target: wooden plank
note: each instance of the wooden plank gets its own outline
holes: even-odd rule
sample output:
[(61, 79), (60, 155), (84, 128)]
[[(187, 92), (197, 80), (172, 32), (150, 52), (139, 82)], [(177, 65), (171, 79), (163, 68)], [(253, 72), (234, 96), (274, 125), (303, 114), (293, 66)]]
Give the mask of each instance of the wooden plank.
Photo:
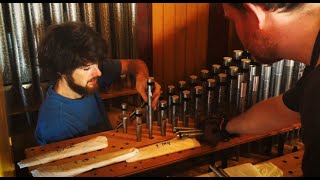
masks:
[(164, 80), (163, 89), (165, 90), (167, 89), (167, 85), (172, 84), (174, 83), (175, 75), (175, 67), (174, 63), (175, 59), (175, 17), (175, 3), (164, 3), (163, 29), (165, 33), (164, 35), (164, 39), (163, 43), (164, 45), (163, 68), (163, 76)]
[(164, 15), (163, 12), (164, 8), (164, 4), (162, 3), (152, 3), (152, 28), (153, 36), (152, 34), (153, 48), (153, 75), (156, 81), (161, 85), (164, 83), (163, 78), (163, 70), (164, 68), (162, 63), (164, 54), (163, 49), (164, 44), (163, 43), (164, 34), (163, 27), (163, 19)]
[(197, 33), (197, 49), (195, 50), (197, 55), (196, 71), (197, 72), (199, 73), (202, 69), (207, 69), (206, 65), (207, 61), (207, 50), (208, 32), (208, 28), (209, 8), (209, 3), (199, 3), (198, 5), (197, 22), (198, 20)]
[(175, 46), (176, 44), (175, 51), (176, 49), (175, 56), (175, 69), (176, 67), (175, 76), (175, 82), (177, 85), (178, 81), (185, 80), (184, 77), (186, 73), (185, 71), (186, 65), (186, 37), (187, 25), (186, 12), (187, 4), (185, 3), (177, 3), (175, 7), (176, 9), (176, 20), (175, 35), (176, 39)]
[[(298, 123), (286, 128), (280, 130), (260, 135), (244, 135), (236, 138), (232, 138), (229, 142), (219, 142), (215, 147), (206, 142), (202, 142), (200, 147), (166, 155), (161, 156), (154, 158), (131, 163), (122, 162), (95, 169), (81, 174), (78, 176), (127, 176), (153, 169), (161, 167), (178, 162), (180, 162), (192, 158), (210, 154), (214, 152), (238, 145), (257, 140), (266, 137), (278, 134), (278, 133), (290, 131), (290, 130), (300, 128), (300, 124)], [(149, 139), (146, 124), (143, 124), (142, 133), (142, 142), (136, 142), (135, 126), (134, 123), (129, 124), (127, 135), (123, 133), (121, 128), (117, 130), (113, 130), (76, 138), (63, 141), (57, 142), (42, 146), (38, 146), (25, 149), (25, 153), (27, 158), (50, 151), (84, 141), (100, 135), (108, 137), (108, 147), (101, 150), (92, 152), (68, 158), (59, 160), (45, 164), (45, 166), (50, 165), (58, 165), (64, 163), (87, 158), (99, 155), (105, 153), (133, 147), (137, 148), (164, 141), (169, 140), (175, 137), (175, 133), (171, 133), (171, 125), (168, 123), (167, 130), (167, 136), (160, 136), (160, 127), (154, 123), (153, 128), (153, 139)], [(44, 166), (44, 164), (28, 168), (30, 171), (40, 166)], [(179, 126), (181, 126), (183, 122), (179, 121)], [(193, 127), (192, 122), (189, 127)]]
[(150, 74), (153, 74), (152, 49), (152, 4), (150, 3), (137, 3), (137, 23), (138, 21), (137, 28), (137, 42), (138, 58), (144, 60), (149, 68)]
[(192, 74), (199, 73), (197, 72), (196, 71), (195, 66), (198, 60), (197, 59), (196, 53), (197, 45), (197, 28), (198, 24), (197, 17), (197, 12), (198, 8), (197, 7), (197, 3), (187, 3), (187, 28), (186, 47), (186, 70), (185, 79), (191, 75)]

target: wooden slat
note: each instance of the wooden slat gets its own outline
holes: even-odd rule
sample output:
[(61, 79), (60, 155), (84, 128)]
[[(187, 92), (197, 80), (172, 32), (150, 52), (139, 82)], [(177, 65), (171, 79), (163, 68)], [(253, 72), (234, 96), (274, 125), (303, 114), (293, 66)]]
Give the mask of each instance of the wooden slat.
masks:
[(187, 3), (187, 28), (186, 47), (186, 63), (185, 78), (189, 77), (189, 75), (197, 73), (195, 67), (195, 66), (197, 62), (196, 58), (197, 38), (197, 28), (198, 24), (197, 19), (197, 9), (198, 11), (197, 4), (195, 3)]
[(186, 35), (187, 31), (186, 20), (186, 16), (187, 10), (186, 12), (187, 4), (185, 3), (177, 3), (175, 7), (176, 7), (176, 21), (175, 34), (176, 40), (175, 45), (176, 43), (175, 54), (175, 65), (176, 69), (175, 73), (175, 80), (176, 84), (179, 81), (184, 80), (186, 64)]
[(266, 162), (270, 162), (272, 163), (283, 171), (283, 177), (302, 177), (303, 173), (301, 168), (302, 166), (302, 162), (304, 151), (302, 150), (299, 151), (291, 153), (275, 158), (271, 159), (261, 163), (258, 164), (261, 164)]
[(153, 44), (153, 69), (155, 80), (161, 85), (164, 83), (163, 78), (163, 51), (163, 39), (164, 35), (163, 28), (163, 16), (164, 16), (163, 12), (164, 4), (162, 3), (152, 3), (152, 18)]
[(206, 69), (207, 53), (207, 48), (208, 32), (208, 28), (209, 8), (209, 4), (207, 3), (199, 3), (198, 6), (198, 12), (197, 19), (198, 23), (197, 30), (197, 47), (196, 51), (197, 55), (196, 62), (196, 71), (200, 73), (201, 69)]
[(168, 84), (172, 84), (174, 83), (175, 71), (175, 62), (174, 64), (175, 58), (175, 47), (176, 49), (175, 42), (175, 13), (175, 3), (164, 3), (164, 18), (163, 16), (164, 23), (163, 21), (164, 39), (163, 44), (164, 50), (164, 54), (162, 63), (164, 69), (162, 70), (163, 74), (164, 81), (163, 88), (165, 91)]

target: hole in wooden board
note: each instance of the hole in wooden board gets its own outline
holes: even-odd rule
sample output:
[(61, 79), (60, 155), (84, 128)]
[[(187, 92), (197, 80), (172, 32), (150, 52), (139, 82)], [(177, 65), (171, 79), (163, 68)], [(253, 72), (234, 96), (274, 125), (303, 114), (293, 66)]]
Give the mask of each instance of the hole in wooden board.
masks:
[(137, 169), (136, 165), (135, 167), (134, 165), (134, 169)]
[(112, 146), (110, 147), (115, 148), (117, 146)]
[(289, 174), (293, 174), (293, 171), (288, 171)]
[(42, 152), (46, 150), (42, 149), (41, 149)]
[(127, 143), (126, 141), (125, 145), (129, 145), (128, 141)]
[(119, 132), (119, 130), (118, 130), (115, 132)]
[(32, 148), (31, 151), (32, 151), (36, 150)]
[(112, 134), (112, 136), (115, 136), (115, 134)]
[(102, 149), (98, 149), (100, 150), (96, 150), (98, 151), (102, 151)]
[(299, 159), (301, 157), (295, 156), (294, 157), (295, 159)]
[(88, 154), (86, 153), (82, 154), (84, 155)]
[(285, 163), (287, 163), (287, 161), (285, 160), (282, 161)]
[(122, 147), (119, 149), (123, 149), (123, 147)]

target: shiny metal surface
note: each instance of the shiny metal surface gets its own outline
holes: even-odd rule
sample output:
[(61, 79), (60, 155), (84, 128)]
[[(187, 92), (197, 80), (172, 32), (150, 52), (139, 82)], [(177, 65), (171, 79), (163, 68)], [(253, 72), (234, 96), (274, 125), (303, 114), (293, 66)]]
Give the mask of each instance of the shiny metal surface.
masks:
[(96, 17), (95, 8), (95, 4), (93, 3), (83, 3), (84, 20), (85, 23), (87, 24), (95, 30), (96, 30), (96, 20), (95, 15)]
[(38, 55), (38, 49), (40, 42), (44, 35), (45, 24), (43, 7), (41, 3), (28, 3), (29, 22), (31, 22), (30, 27), (30, 33), (32, 41), (30, 43), (32, 48), (30, 48), (31, 60), (33, 62), (32, 69), (35, 79), (35, 86), (36, 86), (39, 93), (40, 93), (41, 101), (43, 100), (46, 92), (46, 87), (42, 87), (40, 82), (42, 81), (40, 80), (48, 80), (45, 77), (46, 74), (41, 71), (39, 66)]
[(63, 9), (63, 3), (49, 3), (50, 14), (51, 20), (51, 24), (60, 24), (64, 22)]
[(75, 22), (80, 21), (80, 8), (78, 3), (65, 3), (66, 7), (67, 19), (67, 21), (73, 21)]
[(99, 3), (100, 27), (100, 31), (102, 36), (105, 40), (108, 48), (107, 57), (110, 58), (115, 58), (115, 57), (112, 52), (113, 52), (112, 40), (111, 29), (110, 18), (111, 20), (110, 13), (110, 3)]
[(0, 5), (0, 52), (1, 50), (0, 57), (0, 73), (2, 73), (3, 83), (4, 85), (8, 85), (12, 83), (12, 78), (10, 61), (8, 45), (7, 38), (6, 32), (7, 34), (7, 29), (5, 28), (3, 7), (2, 2)]

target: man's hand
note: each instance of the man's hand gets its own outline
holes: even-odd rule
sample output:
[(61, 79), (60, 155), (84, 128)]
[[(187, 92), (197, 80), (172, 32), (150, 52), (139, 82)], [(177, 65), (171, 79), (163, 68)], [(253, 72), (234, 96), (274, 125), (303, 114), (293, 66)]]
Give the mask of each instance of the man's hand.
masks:
[[(137, 76), (136, 79), (136, 88), (139, 93), (142, 97), (145, 102), (149, 101), (148, 100), (147, 93), (146, 94), (147, 86), (147, 78), (149, 77)], [(156, 105), (158, 101), (160, 95), (160, 91), (161, 87), (155, 80), (154, 85), (154, 90), (152, 96), (153, 100), (152, 101), (152, 107), (155, 111), (157, 107)]]
[[(139, 59), (131, 60), (121, 59), (121, 63), (122, 69), (121, 74), (125, 74), (129, 73), (135, 75), (136, 79), (136, 88), (139, 93), (142, 97), (145, 102), (147, 102), (148, 98), (146, 93), (147, 85), (147, 79), (149, 75), (148, 67), (147, 66), (143, 60)], [(156, 105), (159, 99), (161, 86), (156, 82), (153, 84), (155, 85), (152, 97), (153, 99), (152, 103), (152, 107), (155, 111), (156, 109)]]
[(205, 137), (204, 139), (210, 144), (214, 146), (217, 145), (218, 142), (229, 141), (231, 137), (232, 138), (236, 136), (235, 134), (229, 134), (225, 129), (225, 127), (229, 119), (226, 115), (222, 114), (218, 114), (211, 118), (206, 120), (205, 127)]

